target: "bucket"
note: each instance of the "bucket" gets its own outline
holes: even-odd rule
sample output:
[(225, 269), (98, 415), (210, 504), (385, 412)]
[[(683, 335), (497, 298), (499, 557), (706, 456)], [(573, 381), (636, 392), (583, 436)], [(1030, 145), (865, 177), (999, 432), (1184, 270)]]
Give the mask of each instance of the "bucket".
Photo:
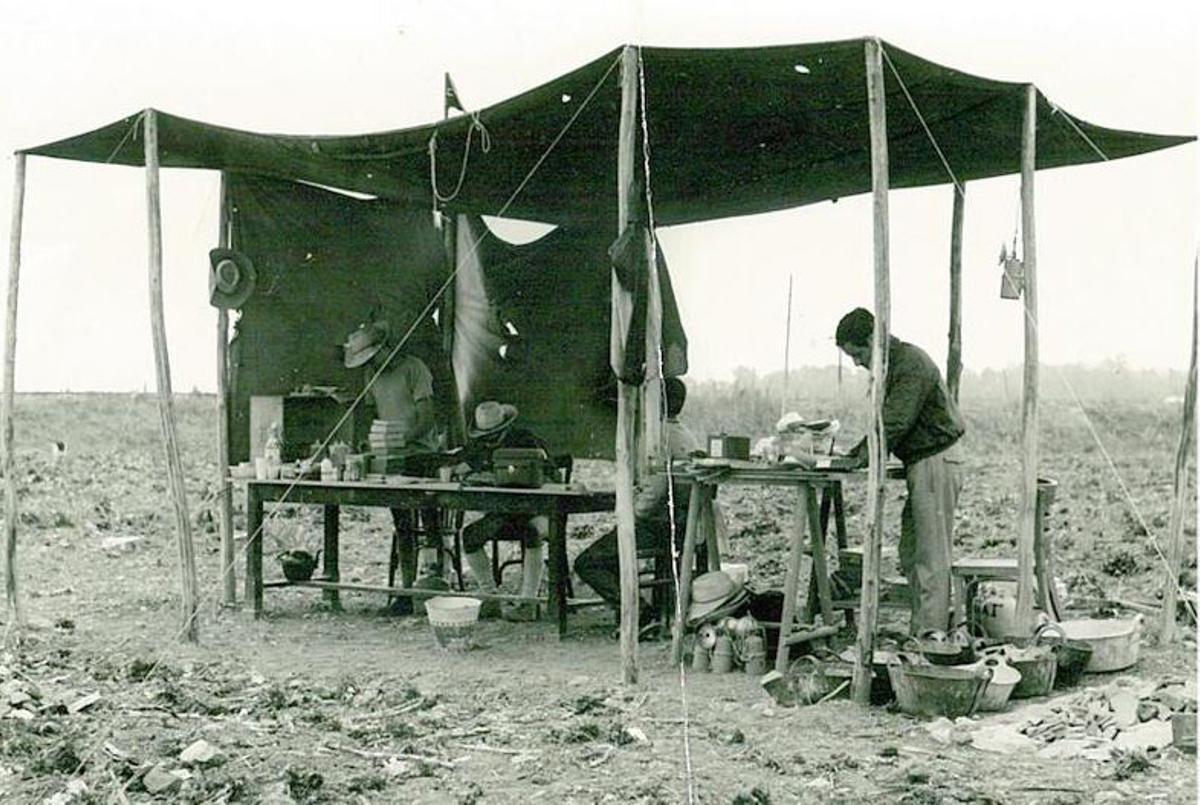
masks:
[(1052, 690), (1057, 672), (1057, 647), (1050, 645), (1032, 645), (1021, 648), (1009, 644), (986, 651), (990, 654), (998, 654), (1004, 657), (1007, 663), (1021, 674), (1021, 678), (1011, 693), (1011, 699), (1029, 698), (1046, 695)]
[(436, 596), (425, 601), (425, 606), (435, 639), (440, 648), (457, 651), (468, 651), (472, 646), (472, 638), (475, 625), (478, 621), (481, 604), (481, 600), (469, 597), (449, 596)]
[(1003, 710), (1006, 706), (1013, 691), (1021, 680), (1020, 672), (1006, 663), (1002, 656), (984, 658), (975, 666), (984, 665), (992, 670), (992, 676), (985, 689), (978, 706), (979, 711), (993, 712)]
[(985, 666), (973, 667), (969, 669), (916, 664), (904, 654), (898, 653), (888, 661), (888, 673), (900, 710), (908, 714), (923, 717), (942, 717), (953, 718), (972, 715), (978, 707), (984, 691), (992, 676), (992, 669)]

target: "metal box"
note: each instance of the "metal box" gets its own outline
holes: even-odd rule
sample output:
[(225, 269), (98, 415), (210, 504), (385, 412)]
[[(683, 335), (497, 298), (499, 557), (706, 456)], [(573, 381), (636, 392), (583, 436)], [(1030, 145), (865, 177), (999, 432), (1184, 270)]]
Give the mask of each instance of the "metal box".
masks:
[(722, 458), (748, 460), (750, 456), (750, 441), (748, 437), (734, 436), (722, 434), (708, 436), (708, 455), (713, 458)]
[(548, 459), (546, 452), (538, 448), (499, 448), (493, 451), (492, 462), (496, 486), (513, 487), (536, 488), (541, 486), (544, 478), (543, 469)]
[(355, 417), (347, 417), (341, 421), (349, 405), (327, 395), (314, 395), (291, 394), (287, 395), (250, 396), (250, 428), (249, 441), (251, 458), (262, 455), (272, 423), (279, 422), (282, 434), (282, 460), (286, 462), (309, 457), (311, 445), (315, 442), (325, 442), (329, 436), (329, 443), (343, 441), (353, 448), (355, 443)]

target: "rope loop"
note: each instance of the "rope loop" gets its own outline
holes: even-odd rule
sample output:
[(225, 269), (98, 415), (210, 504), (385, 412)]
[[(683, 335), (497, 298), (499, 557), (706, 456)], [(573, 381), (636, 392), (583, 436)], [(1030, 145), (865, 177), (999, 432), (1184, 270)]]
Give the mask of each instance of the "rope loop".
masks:
[(435, 129), (429, 140), (430, 172), (431, 186), (436, 208), (453, 200), (458, 196), (464, 183), (469, 161), (472, 139), (478, 131), (480, 151), (485, 154), (490, 153), (492, 142), (490, 133), (482, 122), (478, 111), (469, 113), (471, 122), (467, 132), (459, 174), (454, 189), (448, 194), (444, 194), (439, 190), (437, 178), (437, 130)]

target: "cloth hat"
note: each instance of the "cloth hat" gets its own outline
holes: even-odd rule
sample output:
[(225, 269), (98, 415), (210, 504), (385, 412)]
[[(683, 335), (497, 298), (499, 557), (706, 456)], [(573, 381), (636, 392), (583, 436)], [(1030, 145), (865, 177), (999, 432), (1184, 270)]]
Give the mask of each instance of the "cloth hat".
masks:
[(386, 342), (388, 334), (388, 324), (381, 321), (368, 324), (363, 324), (348, 336), (346, 342), (343, 346), (344, 352), (344, 364), (346, 368), (356, 368), (365, 364), (381, 350)]
[(239, 309), (246, 302), (253, 292), (256, 284), (256, 272), (250, 259), (247, 255), (232, 249), (220, 247), (209, 250), (210, 270), (209, 281), (210, 303), (215, 307), (227, 309)]
[(518, 415), (518, 410), (516, 406), (495, 401), (485, 401), (478, 404), (475, 409), (473, 425), (469, 428), (469, 437), (477, 438), (498, 432), (510, 425)]
[(692, 581), (691, 598), (688, 614), (688, 621), (700, 621), (734, 601), (744, 593), (743, 585), (722, 571), (712, 571), (699, 576)]

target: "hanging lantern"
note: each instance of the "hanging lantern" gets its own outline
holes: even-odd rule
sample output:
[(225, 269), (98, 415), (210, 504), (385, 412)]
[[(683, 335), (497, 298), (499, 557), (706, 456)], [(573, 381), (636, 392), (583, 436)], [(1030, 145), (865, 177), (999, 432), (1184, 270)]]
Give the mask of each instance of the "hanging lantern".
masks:
[(1015, 242), (1011, 254), (1003, 244), (999, 261), (1003, 269), (1001, 280), (1000, 295), (1002, 299), (1020, 299), (1023, 287), (1024, 273), (1023, 261), (1016, 257)]

